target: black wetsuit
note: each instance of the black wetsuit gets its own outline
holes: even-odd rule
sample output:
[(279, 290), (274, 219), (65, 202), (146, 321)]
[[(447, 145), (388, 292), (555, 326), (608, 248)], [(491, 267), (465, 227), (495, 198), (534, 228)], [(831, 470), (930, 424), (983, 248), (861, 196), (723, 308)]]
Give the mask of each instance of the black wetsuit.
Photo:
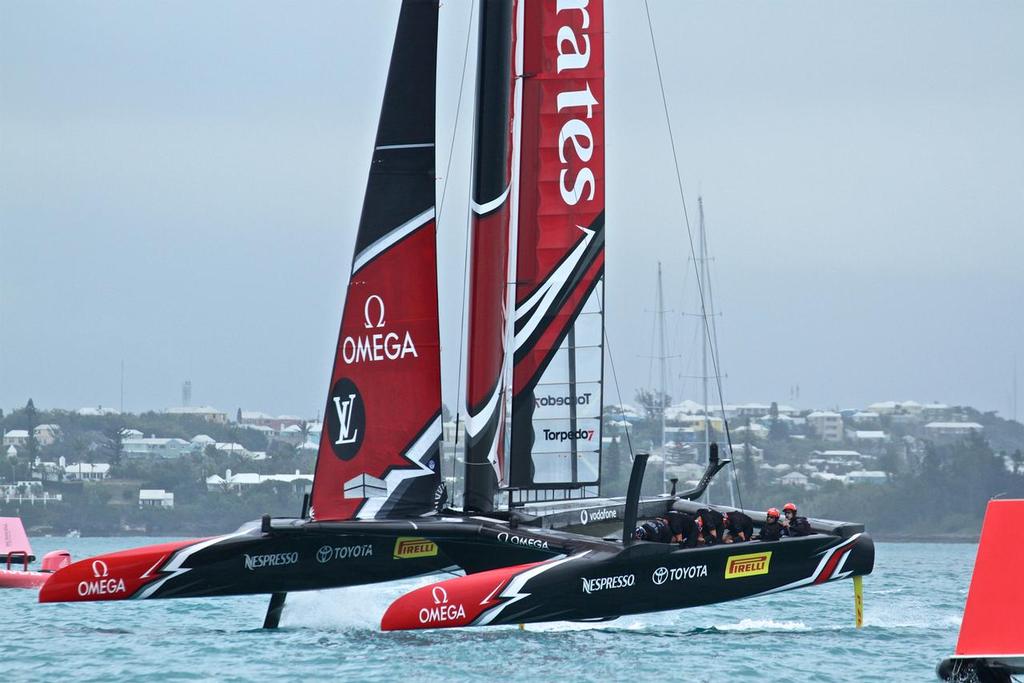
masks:
[(671, 532), (673, 536), (681, 535), (683, 540), (679, 543), (682, 547), (691, 548), (696, 547), (699, 533), (696, 523), (696, 515), (685, 512), (672, 510), (667, 513), (667, 518)]
[[(705, 508), (698, 511), (698, 515), (701, 519), (702, 524), (701, 531), (706, 545), (715, 545), (723, 542), (724, 530), (725, 529), (723, 515), (715, 510)], [(711, 535), (713, 530), (716, 535)]]
[(673, 534), (670, 528), (668, 520), (661, 518), (656, 518), (643, 523), (640, 527), (646, 532), (646, 538), (643, 540), (665, 543), (670, 543), (672, 539)]
[[(749, 516), (741, 512), (729, 512), (726, 528), (734, 542), (749, 541), (753, 535), (753, 521)], [(743, 538), (739, 538), (742, 532)]]
[(777, 541), (782, 537), (784, 528), (782, 526), (777, 520), (772, 521), (767, 521), (763, 524), (759, 538), (761, 541)]
[(789, 523), (788, 528), (785, 528), (784, 535), (792, 537), (797, 537), (811, 535), (813, 532), (809, 523), (806, 517), (798, 516), (794, 516), (792, 520)]

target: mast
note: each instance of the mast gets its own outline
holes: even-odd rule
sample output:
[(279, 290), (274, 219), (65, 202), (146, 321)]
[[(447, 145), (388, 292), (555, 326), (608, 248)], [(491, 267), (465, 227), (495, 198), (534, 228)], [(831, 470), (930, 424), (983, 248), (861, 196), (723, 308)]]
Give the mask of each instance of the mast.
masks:
[(707, 277), (706, 260), (707, 262), (704, 213), (702, 197), (698, 196), (699, 214), (699, 248), (700, 252), (699, 269), (700, 284), (699, 289), (702, 299), (701, 303), (702, 325), (702, 371), (701, 375), (702, 383), (702, 397), (704, 417), (704, 439), (703, 443), (704, 463), (709, 462), (710, 452), (710, 430), (709, 415), (707, 354), (709, 341), (708, 328), (708, 312), (706, 307)]
[(662, 263), (658, 261), (657, 299), (659, 331), (659, 383), (661, 416), (660, 425), (660, 444), (663, 451), (665, 446), (666, 424), (665, 411), (667, 407), (666, 392), (666, 367), (664, 306), (662, 272)]
[(666, 386), (665, 314), (662, 273), (662, 262), (658, 260), (657, 298), (659, 337), (659, 371), (660, 411), (660, 441), (662, 468), (662, 475), (661, 480), (663, 492), (665, 483), (666, 461), (665, 443), (666, 439), (666, 411), (667, 407)]
[[(708, 391), (707, 357), (710, 349), (716, 362), (714, 367), (716, 386), (719, 390), (719, 399), (721, 404), (720, 362), (714, 301), (703, 204), (702, 197), (698, 196), (699, 207), (701, 266), (702, 319), (704, 326), (704, 342), (702, 346), (703, 371), (702, 376), (704, 397), (705, 427), (705, 459), (710, 460), (710, 436), (713, 432), (710, 422)], [(730, 505), (735, 507), (737, 490), (735, 469), (732, 465), (729, 469), (729, 487)], [(726, 418), (723, 404), (722, 409), (723, 426)]]
[(473, 166), (470, 289), (468, 316), (468, 353), (466, 395), (465, 507), (467, 511), (487, 512), (493, 509), (495, 495), (503, 478), (506, 399), (505, 384), (506, 367), (507, 299), (511, 230), (512, 150), (511, 129), (513, 86), (515, 79), (512, 63), (514, 0), (488, 0), (480, 6)]

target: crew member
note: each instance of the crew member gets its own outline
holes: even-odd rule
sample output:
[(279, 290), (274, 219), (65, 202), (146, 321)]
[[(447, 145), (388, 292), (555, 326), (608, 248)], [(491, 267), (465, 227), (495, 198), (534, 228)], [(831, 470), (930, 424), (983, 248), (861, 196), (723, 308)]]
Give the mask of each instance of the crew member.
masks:
[(737, 511), (731, 511), (724, 514), (724, 523), (727, 534), (724, 540), (727, 543), (743, 542), (751, 540), (753, 536), (753, 522), (751, 518), (743, 512)]
[(708, 508), (703, 508), (698, 511), (699, 525), (701, 530), (701, 534), (705, 545), (715, 545), (723, 542), (724, 532), (724, 519), (722, 514), (715, 510)]
[(778, 541), (782, 536), (783, 528), (779, 521), (780, 514), (778, 509), (773, 507), (768, 509), (766, 515), (766, 519), (761, 529), (761, 532), (758, 538), (762, 541)]
[(806, 517), (797, 515), (797, 507), (791, 502), (784, 504), (783, 510), (784, 518), (780, 523), (784, 529), (783, 534), (792, 537), (806, 536), (813, 533), (810, 525)]
[(694, 514), (682, 511), (670, 510), (667, 514), (667, 518), (672, 535), (672, 542), (677, 543), (682, 547), (688, 548), (692, 548), (697, 546), (700, 533), (697, 523), (698, 517)]
[(643, 540), (655, 542), (668, 543), (672, 541), (672, 532), (668, 520), (661, 518), (655, 518), (642, 524), (635, 529), (632, 536), (636, 540)]

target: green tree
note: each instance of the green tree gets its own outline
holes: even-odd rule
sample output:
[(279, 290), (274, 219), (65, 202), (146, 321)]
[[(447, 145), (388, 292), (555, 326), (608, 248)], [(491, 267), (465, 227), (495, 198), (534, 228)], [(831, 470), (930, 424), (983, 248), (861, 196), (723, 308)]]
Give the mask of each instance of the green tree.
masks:
[(38, 442), (35, 435), (35, 428), (38, 423), (38, 415), (33, 400), (29, 398), (24, 410), (25, 418), (27, 426), (28, 437), (26, 445), (26, 456), (30, 464), (34, 462), (38, 454), (39, 448)]
[(900, 471), (900, 461), (895, 445), (890, 444), (880, 456), (878, 462), (879, 468), (888, 475), (890, 479), (896, 476)]
[(116, 469), (120, 467), (122, 458), (124, 451), (124, 442), (126, 429), (121, 426), (117, 426), (106, 431), (105, 435), (107, 439), (106, 449), (108, 454), (110, 464), (112, 469)]
[(601, 456), (601, 482), (601, 494), (605, 496), (613, 496), (624, 495), (628, 482), (629, 463), (621, 448), (620, 437), (613, 437), (611, 441), (603, 450)]
[(660, 421), (664, 409), (670, 405), (672, 400), (671, 396), (657, 391), (645, 389), (638, 389), (636, 393), (636, 399), (644, 411), (645, 418), (652, 422)]

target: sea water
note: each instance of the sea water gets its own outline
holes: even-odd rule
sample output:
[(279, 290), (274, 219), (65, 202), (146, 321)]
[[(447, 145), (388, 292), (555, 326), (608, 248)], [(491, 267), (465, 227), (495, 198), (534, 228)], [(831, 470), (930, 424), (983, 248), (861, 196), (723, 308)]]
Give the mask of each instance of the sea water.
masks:
[[(226, 598), (38, 605), (35, 590), (0, 590), (0, 658), (8, 681), (224, 680), (269, 682), (274, 681), (530, 681), (935, 681), (934, 665), (954, 648), (976, 550), (975, 544), (877, 544), (875, 572), (864, 579), (865, 626), (855, 629), (852, 581), (700, 608), (622, 618), (597, 624), (558, 623), (510, 627), (386, 633), (379, 632), (380, 617), (391, 601), (428, 579), (289, 595), (279, 631), (260, 629), (268, 598), (261, 596)], [(37, 538), (32, 541), (37, 555), (63, 546), (76, 558), (167, 540), (138, 538)]]

